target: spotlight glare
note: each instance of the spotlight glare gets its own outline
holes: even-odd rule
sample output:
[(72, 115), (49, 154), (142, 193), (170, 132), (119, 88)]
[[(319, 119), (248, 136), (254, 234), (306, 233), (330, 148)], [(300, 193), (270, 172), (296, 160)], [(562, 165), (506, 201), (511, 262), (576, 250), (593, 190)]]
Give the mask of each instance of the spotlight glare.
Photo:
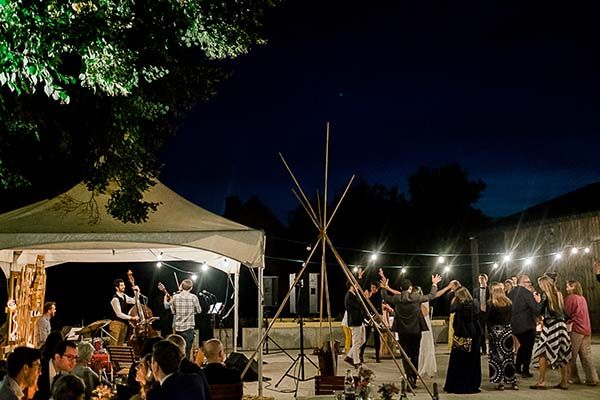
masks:
[(528, 266), (532, 264), (533, 263), (533, 259), (530, 257), (529, 257), (525, 259), (524, 264), (524, 265)]
[(578, 248), (574, 247), (571, 249), (571, 254), (577, 254), (579, 250)]
[(446, 260), (444, 256), (439, 256), (437, 260), (438, 265), (439, 264), (443, 264), (445, 261)]
[(503, 257), (503, 261), (506, 263), (510, 261), (511, 261), (511, 256), (512, 255), (508, 254)]
[(377, 253), (373, 253), (372, 255), (371, 253), (370, 260), (372, 261), (376, 261), (378, 257), (378, 254)]
[(196, 281), (197, 280), (197, 276), (196, 274), (192, 274), (191, 277), (192, 281)]
[(492, 266), (493, 269), (499, 268), (497, 267), (499, 266), (497, 262), (494, 262)]
[(584, 249), (584, 253), (586, 254), (590, 253), (590, 249), (589, 247), (585, 247)]
[(161, 263), (160, 261), (156, 263), (156, 267), (159, 268), (163, 267), (162, 266), (162, 261)]

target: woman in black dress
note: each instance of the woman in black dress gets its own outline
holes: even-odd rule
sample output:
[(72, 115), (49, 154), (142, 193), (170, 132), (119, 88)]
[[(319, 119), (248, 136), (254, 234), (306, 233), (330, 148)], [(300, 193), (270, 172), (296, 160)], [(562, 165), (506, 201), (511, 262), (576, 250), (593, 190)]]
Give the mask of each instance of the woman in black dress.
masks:
[(512, 303), (505, 293), (503, 283), (495, 283), (491, 285), (491, 298), (488, 304), (488, 328), (490, 345), (489, 358), (489, 378), (491, 383), (497, 383), (497, 390), (504, 390), (504, 384), (511, 385), (512, 389), (518, 390), (513, 349), (514, 345), (511, 325)]
[(456, 290), (456, 291), (450, 307), (450, 311), (455, 313), (453, 324), (454, 332), (452, 349), (451, 351), (444, 390), (449, 393), (454, 393), (463, 394), (480, 392), (481, 376), (480, 347), (479, 339), (480, 335), (480, 329), (477, 318), (477, 310), (479, 310), (479, 305), (466, 288), (462, 287)]

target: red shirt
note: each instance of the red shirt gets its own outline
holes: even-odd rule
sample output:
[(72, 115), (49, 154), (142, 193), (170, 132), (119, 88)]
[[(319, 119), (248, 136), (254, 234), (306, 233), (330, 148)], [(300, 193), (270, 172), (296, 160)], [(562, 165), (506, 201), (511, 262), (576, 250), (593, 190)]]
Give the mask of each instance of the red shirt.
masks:
[(572, 331), (587, 336), (591, 335), (591, 326), (587, 303), (585, 298), (582, 295), (572, 294), (565, 298), (564, 310), (568, 316), (569, 322), (572, 322)]

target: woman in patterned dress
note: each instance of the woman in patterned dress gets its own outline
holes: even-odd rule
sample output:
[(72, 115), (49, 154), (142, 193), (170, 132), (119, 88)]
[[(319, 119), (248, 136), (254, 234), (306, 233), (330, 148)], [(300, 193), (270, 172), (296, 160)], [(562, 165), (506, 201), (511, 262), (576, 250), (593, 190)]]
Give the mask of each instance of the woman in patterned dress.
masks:
[(513, 340), (511, 324), (512, 304), (511, 300), (507, 297), (502, 283), (495, 283), (490, 286), (491, 297), (488, 303), (488, 327), (490, 348), (488, 360), (489, 360), (489, 376), (490, 382), (497, 384), (496, 390), (504, 390), (504, 384), (511, 385), (512, 389), (518, 390), (513, 349)]
[(553, 387), (564, 390), (568, 389), (567, 374), (567, 367), (571, 357), (571, 344), (565, 320), (564, 305), (563, 297), (551, 277), (544, 275), (538, 279), (538, 284), (543, 292), (541, 314), (543, 317), (543, 329), (539, 340), (534, 349), (533, 358), (539, 358), (539, 376), (538, 383), (529, 387), (533, 389), (546, 389), (546, 371), (549, 366), (553, 369), (560, 368), (561, 372), (561, 382)]

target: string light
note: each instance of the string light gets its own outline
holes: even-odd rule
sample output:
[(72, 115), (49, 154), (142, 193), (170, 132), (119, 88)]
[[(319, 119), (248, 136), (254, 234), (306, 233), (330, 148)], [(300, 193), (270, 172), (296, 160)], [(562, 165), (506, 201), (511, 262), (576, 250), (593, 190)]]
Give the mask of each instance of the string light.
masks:
[(591, 253), (590, 252), (590, 248), (589, 247), (585, 247), (584, 249), (584, 253), (587, 254)]
[(560, 260), (562, 257), (562, 253), (558, 252), (560, 253), (556, 253), (554, 256), (555, 261), (556, 260)]
[(510, 253), (508, 254), (506, 254), (503, 258), (504, 263), (507, 263), (511, 261), (511, 257), (512, 258)]
[(407, 271), (406, 267), (402, 267), (401, 272), (401, 274), (405, 274)]
[(533, 259), (530, 257), (529, 257), (525, 259), (524, 264), (526, 266), (528, 266), (532, 264), (533, 263)]
[(159, 268), (163, 267), (162, 266), (162, 261), (161, 263), (160, 261), (156, 263), (156, 267)]
[[(352, 270), (353, 273), (356, 274), (358, 273), (358, 267), (354, 267)], [(304, 267), (304, 264), (303, 265)]]
[(437, 260), (438, 265), (439, 264), (443, 264), (446, 260), (444, 256), (439, 256)]
[(197, 276), (196, 274), (192, 274), (191, 277), (192, 281), (196, 281), (197, 280)]
[(498, 264), (497, 262), (494, 262), (492, 266), (493, 269), (497, 269), (499, 265)]
[(373, 253), (372, 255), (371, 253), (370, 260), (372, 261), (376, 261), (378, 257), (378, 254), (377, 253)]
[(449, 267), (451, 266), (445, 266), (444, 268), (444, 272), (447, 273), (449, 272), (451, 268)]
[(208, 270), (208, 264), (205, 262), (204, 261), (201, 265), (201, 269), (204, 273), (205, 272)]
[(573, 247), (571, 250), (571, 254), (577, 254), (579, 249), (577, 247)]

